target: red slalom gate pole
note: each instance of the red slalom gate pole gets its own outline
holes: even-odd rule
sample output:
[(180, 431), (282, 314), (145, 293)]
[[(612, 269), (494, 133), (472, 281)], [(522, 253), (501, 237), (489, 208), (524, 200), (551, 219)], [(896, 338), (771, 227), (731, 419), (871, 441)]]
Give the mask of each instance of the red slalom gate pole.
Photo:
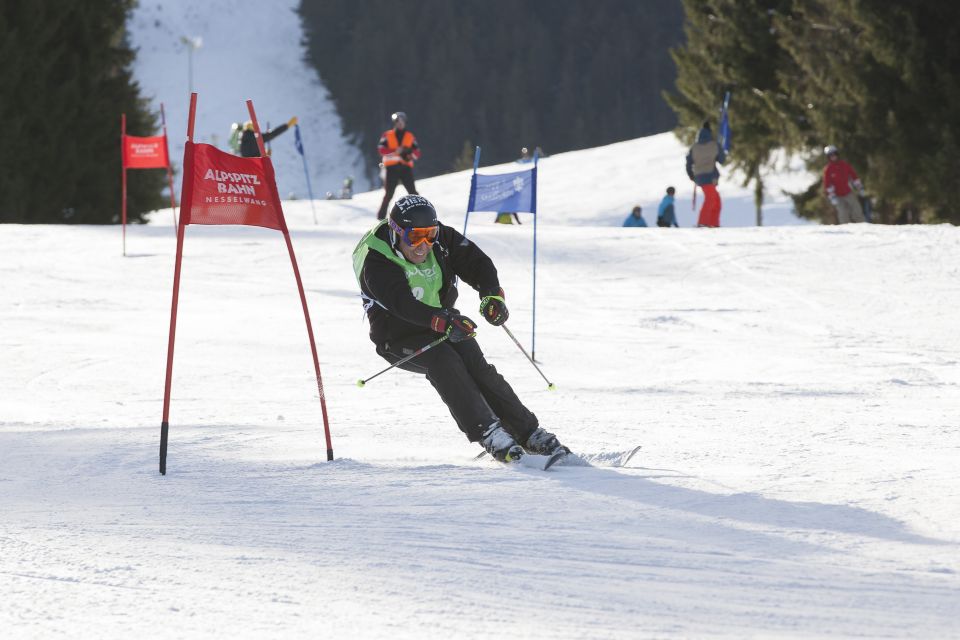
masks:
[(121, 115), (121, 154), (122, 176), (122, 213), (121, 217), (122, 227), (122, 255), (126, 256), (125, 247), (125, 232), (127, 216), (127, 186), (126, 163), (126, 118), (125, 113)]
[(177, 228), (178, 224), (175, 207), (175, 198), (174, 189), (170, 159), (169, 150), (167, 130), (165, 119), (165, 114), (164, 105), (161, 101), (161, 112), (162, 126), (167, 162), (166, 168), (170, 193), (171, 209), (173, 217), (175, 234), (177, 234)]
[[(180, 222), (177, 227), (177, 246), (173, 287), (171, 313), (164, 394), (159, 457), (159, 470), (162, 475), (166, 475), (166, 464), (169, 424), (169, 414), (172, 380), (172, 374), (179, 290), (185, 225), (183, 211), (181, 210)], [(193, 170), (193, 154), (189, 152), (193, 142), (194, 123), (196, 108), (197, 94), (192, 92), (189, 113), (184, 172), (184, 193), (192, 194)], [(188, 215), (190, 208), (190, 201), (187, 205)]]
[(325, 435), (327, 460), (331, 461), (334, 459), (328, 414), (325, 402), (325, 395), (319, 363), (318, 355), (301, 277), (288, 231), (285, 224), (283, 233), (290, 257), (303, 309), (315, 370)]
[[(312, 325), (309, 314), (305, 293), (292, 244), (284, 217), (283, 222), (283, 227), (282, 231), (290, 257), (304, 313), (315, 371), (321, 407), (325, 436), (327, 460), (330, 461), (334, 460), (328, 414), (325, 402), (325, 395)], [(261, 157), (266, 156), (265, 148), (252, 101), (248, 99), (246, 103), (256, 136)], [(276, 182), (273, 175), (272, 162), (267, 158), (267, 166), (274, 190)]]
[(265, 157), (267, 156), (263, 140), (253, 106), (252, 100), (248, 99), (246, 103), (251, 120), (253, 125), (261, 157)]

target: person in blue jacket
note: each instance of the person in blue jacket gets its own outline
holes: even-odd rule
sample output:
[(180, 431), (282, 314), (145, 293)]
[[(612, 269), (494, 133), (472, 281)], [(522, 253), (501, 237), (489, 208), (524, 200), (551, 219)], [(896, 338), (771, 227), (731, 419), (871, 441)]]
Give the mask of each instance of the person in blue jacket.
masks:
[(658, 212), (657, 223), (658, 227), (679, 227), (676, 218), (674, 202), (675, 188), (671, 186), (666, 189), (666, 194), (658, 206)]
[(623, 227), (646, 227), (648, 226), (642, 215), (642, 208), (638, 205), (633, 208), (633, 209), (630, 215), (626, 219), (623, 224)]

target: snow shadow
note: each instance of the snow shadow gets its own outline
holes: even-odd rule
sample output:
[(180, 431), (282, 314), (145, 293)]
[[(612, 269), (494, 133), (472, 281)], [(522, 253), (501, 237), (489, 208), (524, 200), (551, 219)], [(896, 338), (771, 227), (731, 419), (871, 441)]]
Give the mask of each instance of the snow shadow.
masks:
[(855, 535), (913, 544), (948, 545), (952, 543), (923, 536), (910, 531), (904, 523), (884, 515), (854, 506), (813, 502), (794, 502), (770, 498), (754, 493), (718, 494), (653, 482), (649, 477), (630, 475), (617, 470), (597, 468), (591, 469), (562, 468), (557, 470), (556, 481), (581, 490), (661, 508), (688, 512), (707, 517), (774, 527), (787, 530), (801, 529)]

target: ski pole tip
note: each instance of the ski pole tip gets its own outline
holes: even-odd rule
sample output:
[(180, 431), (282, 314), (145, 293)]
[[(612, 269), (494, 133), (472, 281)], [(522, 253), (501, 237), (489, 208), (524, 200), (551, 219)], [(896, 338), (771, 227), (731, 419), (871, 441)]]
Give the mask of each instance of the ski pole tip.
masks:
[(363, 379), (357, 381), (357, 386), (361, 388), (365, 386), (365, 383)]
[(548, 383), (548, 390), (551, 391), (555, 391), (556, 389), (556, 388), (555, 384), (551, 383)]

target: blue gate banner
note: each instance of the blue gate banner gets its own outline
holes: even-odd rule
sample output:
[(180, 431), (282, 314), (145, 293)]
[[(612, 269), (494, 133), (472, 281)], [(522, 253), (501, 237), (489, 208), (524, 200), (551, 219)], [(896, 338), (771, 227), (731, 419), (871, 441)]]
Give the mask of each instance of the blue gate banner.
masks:
[(531, 169), (518, 172), (492, 175), (475, 174), (468, 211), (497, 212), (520, 212), (535, 213), (534, 190), (534, 174)]

